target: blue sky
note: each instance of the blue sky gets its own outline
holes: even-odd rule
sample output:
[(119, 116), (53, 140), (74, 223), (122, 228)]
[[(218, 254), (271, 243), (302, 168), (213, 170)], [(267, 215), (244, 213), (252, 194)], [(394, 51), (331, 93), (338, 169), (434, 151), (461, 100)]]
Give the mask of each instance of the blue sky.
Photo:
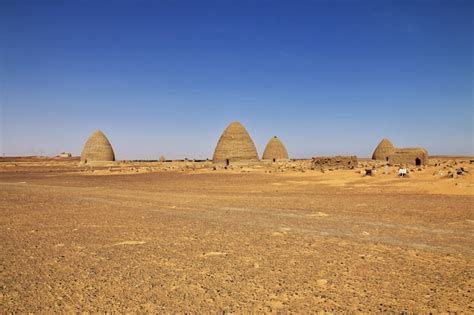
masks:
[(424, 146), (432, 154), (474, 154), (473, 131), (473, 1), (130, 1), (43, 1), (1, 0), (0, 5), (0, 152), (6, 155), (53, 155), (66, 150), (78, 156), (88, 136), (96, 129), (101, 129), (109, 138), (119, 159), (156, 159), (162, 154), (169, 158), (210, 158), (221, 133), (232, 120), (238, 120), (248, 129), (261, 155), (267, 142), (274, 134), (281, 138), (294, 158), (320, 155), (349, 154), (369, 156), (382, 137), (388, 137), (399, 147)]

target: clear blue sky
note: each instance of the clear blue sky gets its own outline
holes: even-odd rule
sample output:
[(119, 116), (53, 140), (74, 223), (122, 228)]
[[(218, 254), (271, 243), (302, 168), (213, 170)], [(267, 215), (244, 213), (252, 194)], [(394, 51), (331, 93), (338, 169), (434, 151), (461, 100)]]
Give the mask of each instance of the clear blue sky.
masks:
[(52, 1), (0, 0), (0, 55), (1, 153), (8, 155), (55, 154), (66, 150), (78, 156), (88, 136), (97, 128), (101, 129), (112, 143), (118, 159), (157, 159), (162, 153), (168, 158), (211, 158), (220, 134), (232, 120), (237, 119), (248, 129), (261, 155), (270, 136), (277, 135), (284, 141), (292, 157), (309, 157), (317, 155), (350, 154), (369, 157), (381, 138), (387, 137), (400, 147), (425, 146), (431, 154), (473, 154), (473, 1), (150, 1)]

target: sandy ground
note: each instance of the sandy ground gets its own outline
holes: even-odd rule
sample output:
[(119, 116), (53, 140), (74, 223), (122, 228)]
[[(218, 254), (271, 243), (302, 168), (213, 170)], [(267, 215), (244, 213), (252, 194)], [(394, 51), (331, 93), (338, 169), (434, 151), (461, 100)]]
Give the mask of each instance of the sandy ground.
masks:
[(432, 166), (410, 173), (410, 178), (398, 179), (393, 168), (390, 174), (364, 178), (355, 170), (326, 172), (247, 168), (229, 170), (186, 167), (164, 169), (154, 165), (120, 166), (91, 169), (77, 167), (76, 160), (14, 161), (3, 160), (0, 167), (0, 313), (19, 312), (171, 312), (205, 313), (214, 312), (290, 312), (305, 313), (318, 311), (337, 312), (455, 312), (474, 313), (474, 198), (472, 170), (464, 163), (469, 173), (457, 178), (444, 178), (443, 168)]

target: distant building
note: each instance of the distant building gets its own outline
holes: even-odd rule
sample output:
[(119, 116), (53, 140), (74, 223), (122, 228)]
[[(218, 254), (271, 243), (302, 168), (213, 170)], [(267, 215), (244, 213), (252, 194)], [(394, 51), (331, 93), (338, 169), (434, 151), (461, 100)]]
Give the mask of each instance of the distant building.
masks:
[(374, 151), (372, 157), (372, 159), (377, 160), (381, 160), (388, 161), (388, 158), (395, 148), (393, 144), (386, 138), (384, 138), (378, 145)]
[(95, 161), (115, 161), (115, 157), (114, 152), (112, 146), (106, 136), (100, 130), (96, 130), (89, 138), (84, 146), (83, 150), (81, 154), (81, 161), (85, 163)]
[(246, 129), (237, 121), (233, 121), (223, 132), (217, 144), (213, 157), (213, 162), (218, 163), (226, 163), (227, 166), (231, 162), (244, 162), (257, 161), (259, 160), (255, 144)]
[(63, 158), (67, 158), (72, 157), (72, 154), (68, 152), (64, 152), (60, 153), (57, 157)]
[(428, 164), (429, 159), (427, 150), (423, 148), (398, 148), (394, 147), (392, 143), (388, 139), (384, 138), (379, 144), (373, 152), (372, 159), (385, 161), (392, 165), (398, 165), (403, 164), (419, 166)]
[(388, 163), (391, 165), (397, 165), (406, 164), (418, 166), (424, 165), (428, 164), (428, 153), (425, 149), (421, 148), (402, 148), (400, 149), (395, 149), (389, 157)]
[(289, 156), (287, 150), (284, 145), (281, 141), (276, 135), (269, 140), (268, 144), (267, 144), (262, 157), (262, 160), (269, 160), (275, 162), (279, 160), (288, 160)]

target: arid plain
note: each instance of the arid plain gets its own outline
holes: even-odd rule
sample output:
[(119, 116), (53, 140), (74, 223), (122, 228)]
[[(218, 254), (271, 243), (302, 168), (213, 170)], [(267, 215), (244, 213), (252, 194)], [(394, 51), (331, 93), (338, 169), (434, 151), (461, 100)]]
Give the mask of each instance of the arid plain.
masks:
[(190, 313), (219, 312), (373, 312), (474, 312), (474, 192), (473, 167), (468, 160), (455, 162), (469, 172), (456, 178), (444, 177), (442, 160), (411, 172), (409, 178), (398, 179), (394, 167), (373, 177), (362, 177), (360, 169), (322, 172), (305, 168), (303, 164), (214, 169), (209, 162), (143, 163), (119, 163), (112, 167), (95, 167), (78, 166), (78, 159), (2, 159), (0, 165), (0, 313), (18, 312), (51, 313), (74, 311), (97, 312), (186, 312)]

